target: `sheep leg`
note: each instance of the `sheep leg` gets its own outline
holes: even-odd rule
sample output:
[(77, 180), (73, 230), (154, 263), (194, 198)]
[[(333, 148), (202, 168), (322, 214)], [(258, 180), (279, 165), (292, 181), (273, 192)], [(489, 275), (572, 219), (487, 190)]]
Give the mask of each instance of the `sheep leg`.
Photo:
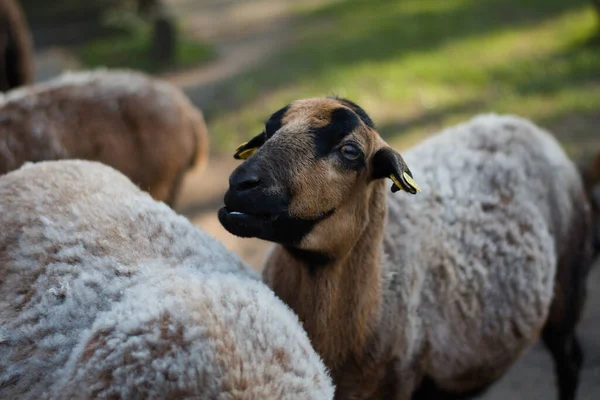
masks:
[(576, 328), (584, 308), (587, 294), (586, 285), (587, 277), (591, 264), (591, 251), (589, 240), (591, 229), (589, 217), (586, 213), (580, 210), (579, 214), (575, 216), (568, 235), (559, 254), (555, 284), (554, 296), (548, 317), (542, 332), (542, 338), (546, 347), (552, 355), (558, 386), (560, 400), (571, 400), (576, 398), (580, 372), (584, 359), (583, 352), (576, 335)]
[(586, 290), (584, 277), (578, 277), (576, 273), (581, 270), (577, 268), (570, 274), (572, 279), (568, 282), (571, 287), (567, 294), (561, 288), (565, 286), (558, 286), (555, 299), (552, 305), (550, 316), (542, 332), (543, 341), (553, 358), (559, 393), (559, 400), (575, 400), (579, 381), (579, 377), (584, 358), (582, 349), (575, 332), (585, 301)]
[(465, 400), (475, 398), (481, 396), (488, 391), (490, 385), (485, 385), (479, 388), (460, 393), (451, 392), (441, 389), (430, 377), (425, 377), (418, 389), (413, 395), (411, 400)]
[(547, 325), (543, 332), (543, 340), (546, 346), (549, 350), (554, 360), (556, 374), (558, 379), (559, 395), (559, 400), (575, 400), (579, 379), (580, 370), (583, 362), (583, 354), (582, 349), (574, 331), (569, 332), (565, 332), (555, 326)]
[(185, 169), (179, 173), (170, 189), (169, 194), (165, 202), (169, 206), (174, 209), (180, 193), (184, 177), (186, 173)]

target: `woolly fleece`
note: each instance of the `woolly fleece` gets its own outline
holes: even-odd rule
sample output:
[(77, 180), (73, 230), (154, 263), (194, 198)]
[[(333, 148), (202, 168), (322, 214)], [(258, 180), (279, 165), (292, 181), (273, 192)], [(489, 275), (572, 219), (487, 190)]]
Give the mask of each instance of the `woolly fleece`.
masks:
[(296, 316), (262, 283), (254, 272), (224, 246), (161, 203), (156, 202), (116, 170), (95, 162), (72, 160), (29, 164), (0, 178), (0, 358), (0, 398), (12, 399), (169, 398), (223, 399), (332, 399), (333, 387), (324, 366), (312, 347)]
[(202, 171), (208, 159), (208, 134), (202, 112), (193, 105), (182, 90), (173, 85), (140, 72), (126, 69), (97, 69), (89, 71), (68, 72), (50, 80), (19, 88), (0, 96), (0, 175), (15, 170), (25, 163), (65, 159), (77, 159), (97, 161), (115, 168), (156, 199), (172, 206), (176, 200), (184, 174), (192, 167)]
[(382, 322), (391, 324), (389, 331), (402, 330), (394, 345), (405, 350), (399, 351), (409, 370), (416, 360), (438, 384), (448, 389), (481, 384), (501, 375), (520, 354), (537, 339), (547, 317), (553, 294), (558, 255), (566, 251), (563, 244), (568, 243), (569, 228), (576, 225), (579, 206), (588, 212), (581, 181), (576, 168), (553, 137), (528, 121), (517, 117), (486, 114), (441, 132), (402, 153), (423, 193), (416, 195), (389, 194), (382, 269), (382, 285), (385, 313)]

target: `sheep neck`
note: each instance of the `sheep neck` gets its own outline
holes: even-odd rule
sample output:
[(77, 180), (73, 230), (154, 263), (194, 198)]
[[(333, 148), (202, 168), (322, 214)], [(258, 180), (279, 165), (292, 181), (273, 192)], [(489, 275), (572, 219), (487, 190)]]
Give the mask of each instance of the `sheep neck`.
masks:
[(350, 230), (356, 232), (355, 237), (344, 238), (347, 243), (354, 243), (327, 265), (314, 266), (300, 260), (283, 247), (278, 245), (267, 260), (263, 274), (265, 281), (283, 301), (296, 312), (310, 338), (315, 350), (319, 353), (334, 376), (347, 361), (359, 362), (366, 352), (366, 345), (372, 338), (380, 315), (381, 301), (380, 264), (384, 226), (387, 209), (384, 182), (374, 182), (371, 191), (363, 200), (367, 206), (357, 208), (364, 210), (365, 215), (355, 218), (357, 224), (361, 224), (360, 229)]

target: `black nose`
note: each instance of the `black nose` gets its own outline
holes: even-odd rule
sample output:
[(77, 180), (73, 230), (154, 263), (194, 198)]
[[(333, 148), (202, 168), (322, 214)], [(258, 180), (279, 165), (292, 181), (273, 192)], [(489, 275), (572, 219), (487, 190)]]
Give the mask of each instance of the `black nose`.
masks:
[(224, 196), (224, 202), (227, 209), (248, 214), (276, 214), (286, 212), (289, 204), (288, 197), (280, 187), (275, 182), (271, 173), (258, 161), (261, 161), (254, 156), (235, 169), (229, 177), (229, 187)]
[(260, 181), (259, 177), (255, 175), (250, 175), (252, 176), (245, 177), (244, 180), (238, 182), (236, 186), (236, 190), (239, 192), (250, 190), (259, 186), (260, 186)]
[(261, 186), (261, 180), (259, 176), (256, 172), (251, 169), (240, 169), (232, 174), (229, 179), (230, 189), (236, 192), (243, 192), (251, 190), (257, 188)]

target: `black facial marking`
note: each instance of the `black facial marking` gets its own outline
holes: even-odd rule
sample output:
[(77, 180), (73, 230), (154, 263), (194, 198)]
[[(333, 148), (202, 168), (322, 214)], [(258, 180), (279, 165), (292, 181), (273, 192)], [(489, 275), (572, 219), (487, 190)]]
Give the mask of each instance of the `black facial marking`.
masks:
[(265, 130), (267, 138), (269, 138), (282, 127), (282, 120), (288, 110), (290, 106), (288, 105), (273, 113), (265, 124)]
[(234, 215), (230, 212), (237, 210), (229, 208), (226, 203), (226, 207), (221, 208), (218, 213), (219, 220), (225, 229), (236, 236), (249, 238), (253, 237), (289, 246), (298, 246), (302, 240), (314, 227), (318, 223), (333, 215), (336, 210), (331, 210), (317, 217), (310, 219), (303, 219), (292, 217), (286, 214), (275, 214), (270, 216), (245, 214), (241, 215)]
[(325, 126), (311, 129), (311, 133), (314, 134), (315, 150), (317, 159), (326, 157), (330, 154), (334, 147), (338, 145), (342, 139), (352, 132), (356, 128), (360, 125), (360, 119), (353, 111), (342, 107), (332, 111), (330, 122)]
[(309, 267), (309, 272), (314, 273), (319, 269), (335, 261), (334, 257), (328, 253), (308, 250), (304, 250), (293, 246), (284, 246), (285, 249), (296, 259)]
[(278, 220), (275, 221), (274, 225), (278, 232), (270, 240), (276, 239), (277, 242), (286, 245), (296, 246), (299, 245), (303, 238), (310, 233), (316, 224), (328, 218), (335, 213), (335, 209), (333, 209), (317, 217), (309, 219), (304, 219), (289, 217)]
[(347, 99), (343, 98), (333, 97), (345, 106), (349, 108), (356, 113), (363, 122), (369, 127), (374, 129), (375, 127), (373, 122), (366, 112), (359, 106), (355, 103)]

